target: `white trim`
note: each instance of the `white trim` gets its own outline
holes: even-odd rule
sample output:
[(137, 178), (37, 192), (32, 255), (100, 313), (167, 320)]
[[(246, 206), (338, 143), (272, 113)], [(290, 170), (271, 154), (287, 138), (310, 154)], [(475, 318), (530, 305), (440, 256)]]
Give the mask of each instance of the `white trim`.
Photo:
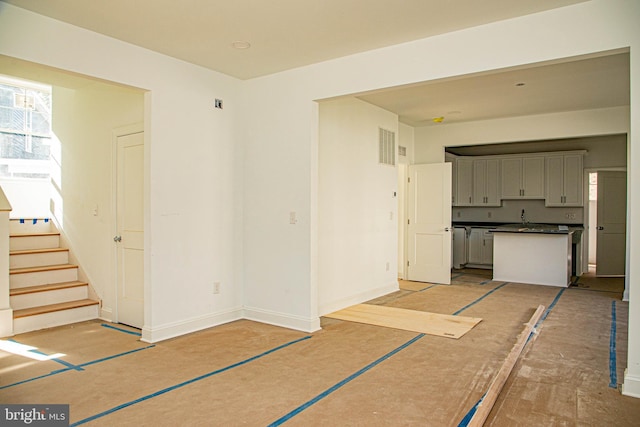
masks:
[(113, 312), (111, 308), (109, 308), (101, 307), (99, 315), (99, 319), (113, 323), (115, 323), (113, 320)]
[(14, 335), (13, 330), (13, 311), (10, 307), (5, 309), (0, 309), (0, 337), (6, 337)]
[(320, 315), (324, 315), (338, 310), (376, 298), (380, 297), (399, 290), (399, 284), (396, 280), (395, 282), (381, 287), (350, 296), (321, 306), (320, 309)]
[(319, 318), (307, 318), (299, 316), (294, 316), (287, 314), (271, 311), (253, 307), (245, 307), (243, 311), (243, 318), (249, 320), (300, 331), (309, 333), (321, 330)]
[(156, 327), (150, 328), (145, 325), (142, 329), (142, 334), (141, 341), (145, 342), (152, 343), (172, 338), (205, 329), (217, 326), (234, 321), (242, 319), (242, 310), (240, 307), (220, 312), (192, 318), (182, 321), (170, 323)]
[(633, 397), (640, 398), (640, 377), (634, 376), (629, 374), (627, 369), (625, 369), (624, 382), (621, 388), (621, 393), (624, 395)]

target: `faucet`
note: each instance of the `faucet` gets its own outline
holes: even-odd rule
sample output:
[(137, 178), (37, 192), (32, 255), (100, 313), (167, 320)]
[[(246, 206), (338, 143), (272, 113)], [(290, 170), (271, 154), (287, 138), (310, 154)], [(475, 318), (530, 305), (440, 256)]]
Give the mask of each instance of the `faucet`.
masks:
[(525, 213), (525, 209), (522, 209), (521, 214), (521, 216), (522, 224), (526, 224), (527, 223)]

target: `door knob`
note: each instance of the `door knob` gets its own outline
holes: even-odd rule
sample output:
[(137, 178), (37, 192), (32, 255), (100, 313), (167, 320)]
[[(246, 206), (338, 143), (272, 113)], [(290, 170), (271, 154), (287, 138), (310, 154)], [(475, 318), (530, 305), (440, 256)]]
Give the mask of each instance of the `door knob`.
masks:
[(598, 225), (597, 230), (602, 231), (600, 230), (604, 230), (604, 227), (603, 226), (599, 226)]
[(116, 236), (113, 238), (114, 242), (120, 242), (122, 240), (121, 236)]
[(451, 230), (451, 228), (449, 227), (445, 227), (444, 231), (446, 232), (450, 232)]

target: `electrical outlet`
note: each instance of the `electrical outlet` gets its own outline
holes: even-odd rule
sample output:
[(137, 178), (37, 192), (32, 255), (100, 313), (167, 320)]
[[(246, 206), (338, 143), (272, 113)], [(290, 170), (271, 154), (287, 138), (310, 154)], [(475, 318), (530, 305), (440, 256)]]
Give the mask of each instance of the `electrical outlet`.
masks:
[(390, 264), (388, 261), (386, 264), (386, 271), (389, 271), (390, 269)]
[(488, 214), (488, 218), (492, 218), (492, 212), (489, 211)]
[(576, 218), (576, 214), (574, 213), (566, 213), (565, 216), (566, 219), (571, 220), (575, 220)]
[(295, 211), (291, 211), (289, 217), (289, 222), (291, 225), (295, 225), (297, 222), (297, 218), (296, 213)]
[(220, 292), (220, 282), (214, 282), (213, 285), (213, 294), (219, 294)]

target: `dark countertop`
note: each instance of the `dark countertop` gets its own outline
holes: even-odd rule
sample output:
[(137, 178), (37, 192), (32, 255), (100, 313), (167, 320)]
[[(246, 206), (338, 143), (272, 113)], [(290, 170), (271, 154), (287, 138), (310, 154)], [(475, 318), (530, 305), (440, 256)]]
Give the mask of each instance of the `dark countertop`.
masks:
[(514, 225), (510, 225), (493, 228), (492, 227), (491, 232), (496, 233), (524, 233), (547, 234), (566, 234), (566, 235), (574, 233), (574, 231), (568, 228), (564, 229), (557, 226), (541, 225), (516, 224)]

